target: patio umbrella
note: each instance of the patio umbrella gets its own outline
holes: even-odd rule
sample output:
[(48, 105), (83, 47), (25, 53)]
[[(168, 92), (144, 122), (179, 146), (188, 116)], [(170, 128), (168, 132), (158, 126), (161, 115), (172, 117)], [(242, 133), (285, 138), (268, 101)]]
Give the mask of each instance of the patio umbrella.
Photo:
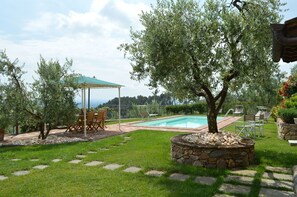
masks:
[(120, 93), (120, 88), (124, 86), (122, 85), (121, 85), (105, 81), (97, 79), (94, 76), (93, 78), (85, 76), (80, 76), (77, 78), (77, 82), (79, 86), (82, 90), (82, 105), (84, 116), (84, 134), (86, 137), (86, 89), (95, 88), (116, 88), (118, 89), (119, 105), (119, 128), (120, 130), (121, 112)]

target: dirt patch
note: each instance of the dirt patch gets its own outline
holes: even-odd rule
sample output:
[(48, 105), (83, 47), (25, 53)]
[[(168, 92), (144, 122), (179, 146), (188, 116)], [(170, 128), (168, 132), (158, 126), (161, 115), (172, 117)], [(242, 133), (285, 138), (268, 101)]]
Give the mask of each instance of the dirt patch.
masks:
[(87, 131), (87, 136), (84, 136), (84, 133), (80, 132), (65, 132), (65, 129), (58, 129), (51, 131), (47, 139), (43, 140), (42, 140), (38, 138), (39, 132), (33, 132), (16, 135), (6, 135), (4, 139), (4, 141), (0, 142), (0, 146), (10, 146), (27, 145), (48, 144), (57, 144), (75, 142), (80, 142), (95, 141), (112, 136), (119, 135), (123, 134), (125, 132), (111, 131), (104, 131), (106, 130), (98, 131)]

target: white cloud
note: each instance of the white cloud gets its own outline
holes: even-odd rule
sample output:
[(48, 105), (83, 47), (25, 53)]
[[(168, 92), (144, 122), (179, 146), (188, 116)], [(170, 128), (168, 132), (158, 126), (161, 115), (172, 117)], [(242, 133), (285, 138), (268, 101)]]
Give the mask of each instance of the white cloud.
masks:
[(110, 0), (93, 0), (93, 2), (92, 2), (90, 10), (91, 12), (100, 13), (105, 6), (106, 6), (109, 1)]
[[(18, 41), (10, 40), (0, 34), (0, 44), (7, 49), (7, 55), (12, 59), (19, 58), (20, 63), (25, 62), (24, 70), (29, 71), (26, 75), (26, 81), (32, 82), (32, 78), (35, 74), (34, 72), (37, 68), (37, 63), (41, 54), (46, 59), (58, 59), (60, 63), (64, 63), (66, 58), (74, 59), (73, 69), (78, 73), (88, 76), (95, 76), (100, 79), (124, 85), (125, 86), (122, 90), (122, 96), (150, 95), (151, 91), (148, 87), (144, 85), (145, 81), (141, 83), (131, 80), (129, 72), (131, 68), (129, 61), (123, 57), (123, 53), (116, 48), (122, 43), (129, 41), (129, 32), (130, 26), (134, 27), (140, 24), (138, 15), (142, 10), (146, 10), (150, 7), (142, 3), (128, 3), (123, 0), (112, 1), (106, 0), (94, 0), (90, 6), (89, 12), (81, 12), (70, 10), (66, 13), (48, 12), (40, 14), (40, 17), (27, 22), (24, 27), (21, 33), (23, 39)], [(113, 98), (116, 91), (107, 91), (104, 95), (105, 98)], [(116, 15), (116, 13), (122, 13), (122, 15)], [(97, 96), (102, 98), (102, 94)], [(126, 17), (125, 19), (120, 17)]]
[(139, 19), (139, 15), (141, 12), (142, 11), (147, 11), (151, 8), (148, 5), (141, 2), (133, 3), (128, 3), (122, 0), (119, 0), (115, 1), (115, 7), (122, 12), (127, 16), (133, 21), (137, 21)]

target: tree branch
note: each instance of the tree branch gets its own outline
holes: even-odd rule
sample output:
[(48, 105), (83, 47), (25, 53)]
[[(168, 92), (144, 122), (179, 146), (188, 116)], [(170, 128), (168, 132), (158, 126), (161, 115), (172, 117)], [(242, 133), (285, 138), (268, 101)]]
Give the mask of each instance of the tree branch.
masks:
[(201, 92), (203, 91), (198, 91), (192, 86), (187, 87), (197, 96), (201, 96), (205, 97), (206, 96), (205, 93)]

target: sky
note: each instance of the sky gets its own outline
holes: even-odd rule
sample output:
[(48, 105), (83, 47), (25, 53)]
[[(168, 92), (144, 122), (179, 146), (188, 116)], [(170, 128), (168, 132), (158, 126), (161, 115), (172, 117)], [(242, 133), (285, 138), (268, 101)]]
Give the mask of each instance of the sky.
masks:
[[(136, 30), (142, 28), (139, 19), (139, 14), (143, 11), (147, 11), (151, 8), (150, 5), (154, 5), (156, 0), (1, 0), (0, 17), (0, 50), (6, 50), (8, 57), (12, 60), (18, 58), (20, 65), (24, 64), (24, 69), (27, 73), (23, 76), (26, 82), (31, 83), (36, 75), (37, 64), (41, 56), (47, 60), (51, 59), (58, 60), (62, 65), (66, 58), (74, 60), (72, 69), (77, 73), (87, 76), (123, 85), (121, 96), (135, 96), (140, 95), (147, 96), (152, 95), (153, 90), (149, 89), (145, 84), (147, 82), (140, 82), (132, 80), (129, 73), (132, 69), (128, 60), (124, 58), (123, 52), (118, 50), (119, 45), (123, 43), (131, 42), (129, 35), (130, 27)], [(117, 89), (101, 89), (99, 90), (92, 90), (92, 100), (108, 100), (118, 96)], [(297, 16), (297, 0), (281, 0), (287, 4), (284, 8), (289, 10), (283, 13), (284, 17), (284, 21)], [(280, 62), (280, 67), (282, 71), (290, 72), (290, 68), (294, 65)]]

